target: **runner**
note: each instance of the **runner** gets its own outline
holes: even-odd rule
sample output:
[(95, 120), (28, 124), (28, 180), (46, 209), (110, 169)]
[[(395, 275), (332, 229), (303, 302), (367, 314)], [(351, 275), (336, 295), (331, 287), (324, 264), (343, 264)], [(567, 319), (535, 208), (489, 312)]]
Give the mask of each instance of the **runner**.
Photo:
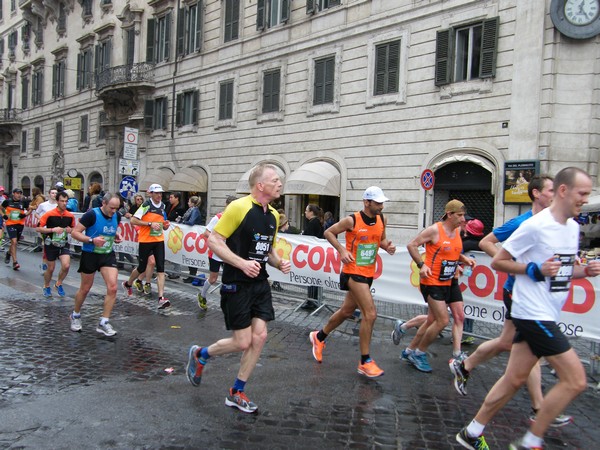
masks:
[(19, 270), (20, 266), (17, 260), (17, 244), (21, 237), (24, 228), (25, 218), (32, 212), (28, 209), (29, 203), (22, 199), (23, 191), (19, 188), (14, 188), (10, 199), (5, 200), (2, 204), (4, 211), (4, 218), (6, 227), (6, 231), (10, 240), (10, 245), (9, 249), (6, 253), (5, 260), (5, 264), (9, 264), (12, 256), (13, 264), (13, 270)]

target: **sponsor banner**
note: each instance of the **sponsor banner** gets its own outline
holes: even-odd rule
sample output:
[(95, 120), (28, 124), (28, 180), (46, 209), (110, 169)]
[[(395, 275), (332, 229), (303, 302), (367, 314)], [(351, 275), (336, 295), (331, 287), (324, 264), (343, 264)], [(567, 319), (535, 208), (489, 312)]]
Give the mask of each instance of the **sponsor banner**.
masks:
[[(279, 234), (275, 247), (280, 257), (290, 261), (292, 267), (289, 274), (284, 274), (272, 267), (267, 266), (271, 280), (305, 286), (317, 286), (334, 290), (339, 289), (339, 276), (342, 266), (338, 252), (325, 240), (299, 235)], [(475, 252), (477, 264), (470, 277), (461, 277), (460, 284), (465, 303), (465, 315), (471, 319), (500, 324), (504, 321), (505, 310), (502, 298), (502, 289), (507, 275), (491, 269), (489, 257), (481, 252)], [(371, 291), (376, 300), (394, 303), (425, 304), (419, 289), (419, 271), (405, 247), (399, 247), (395, 255), (391, 256), (381, 249), (377, 255), (375, 279)], [(600, 314), (600, 307), (596, 302), (597, 294), (600, 290), (600, 277), (573, 280), (569, 297), (563, 308), (559, 326), (566, 336), (600, 340), (600, 324), (596, 319)], [(208, 271), (208, 250), (207, 240), (203, 235), (205, 227), (173, 224), (165, 233), (165, 253), (167, 261)], [(115, 250), (137, 256), (137, 229), (124, 219), (118, 227), (124, 238), (123, 242), (114, 246)], [(75, 214), (78, 219), (82, 214)]]

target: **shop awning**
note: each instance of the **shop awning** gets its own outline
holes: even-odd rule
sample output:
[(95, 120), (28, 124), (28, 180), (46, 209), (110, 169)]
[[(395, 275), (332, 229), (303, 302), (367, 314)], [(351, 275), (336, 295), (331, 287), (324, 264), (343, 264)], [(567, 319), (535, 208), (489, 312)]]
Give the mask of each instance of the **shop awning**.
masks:
[[(244, 173), (239, 180), (236, 189), (236, 193), (241, 194), (250, 194), (249, 177), (252, 170), (255, 166), (254, 166)], [(280, 178), (283, 182), (285, 179), (285, 173), (277, 165), (273, 164), (276, 168)]]
[(336, 167), (325, 161), (316, 161), (304, 164), (292, 173), (288, 178), (284, 187), (284, 194), (308, 194), (334, 196), (340, 197), (341, 175)]
[(174, 174), (169, 168), (163, 168), (152, 171), (148, 171), (145, 177), (140, 179), (138, 186), (138, 190), (141, 192), (146, 192), (150, 185), (156, 183), (161, 185), (166, 192), (169, 187), (169, 183)]
[(208, 188), (208, 181), (206, 172), (202, 169), (198, 168), (184, 168), (173, 175), (169, 183), (169, 191), (174, 192), (174, 191), (191, 192), (207, 192)]

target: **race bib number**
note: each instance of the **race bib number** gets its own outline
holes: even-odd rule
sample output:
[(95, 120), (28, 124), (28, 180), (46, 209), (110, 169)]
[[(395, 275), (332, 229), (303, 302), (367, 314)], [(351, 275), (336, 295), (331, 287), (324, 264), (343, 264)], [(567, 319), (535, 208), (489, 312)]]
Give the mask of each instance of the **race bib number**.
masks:
[(115, 236), (110, 236), (102, 235), (101, 237), (105, 240), (105, 244), (101, 247), (94, 247), (94, 253), (103, 254), (111, 253), (113, 245), (114, 244)]
[(163, 231), (162, 229), (156, 230), (155, 229), (151, 227), (149, 235), (154, 237), (161, 236), (163, 235)]
[(378, 244), (372, 243), (368, 244), (358, 244), (355, 264), (358, 266), (368, 266), (374, 264), (375, 262), (378, 249)]
[(20, 220), (20, 216), (21, 212), (17, 210), (12, 210), (9, 215), (9, 219), (14, 221), (15, 220)]
[(439, 279), (441, 281), (446, 281), (451, 280), (454, 276), (458, 265), (458, 261), (450, 261), (444, 260), (441, 264)]
[(264, 235), (257, 235), (254, 240), (249, 251), (248, 256), (250, 260), (254, 260), (262, 263), (266, 263), (268, 259), (268, 255), (270, 251), (271, 247), (270, 236)]
[(68, 232), (64, 231), (61, 233), (53, 233), (52, 239), (52, 243), (57, 246), (63, 246), (66, 244), (67, 240), (67, 233)]
[(556, 276), (550, 278), (549, 287), (550, 292), (561, 292), (568, 291), (570, 288), (571, 280), (573, 276), (573, 273), (575, 261), (575, 255), (555, 255), (555, 258), (559, 259), (561, 263), (561, 266)]

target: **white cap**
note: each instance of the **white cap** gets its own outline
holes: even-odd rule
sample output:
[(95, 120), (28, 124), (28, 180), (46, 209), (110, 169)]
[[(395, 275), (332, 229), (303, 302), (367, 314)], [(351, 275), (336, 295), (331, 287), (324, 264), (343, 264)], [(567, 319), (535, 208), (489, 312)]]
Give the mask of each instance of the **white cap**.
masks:
[(153, 193), (155, 192), (160, 193), (165, 192), (160, 184), (151, 184), (148, 189), (148, 192)]
[(374, 201), (378, 203), (382, 203), (389, 200), (384, 194), (381, 188), (375, 186), (371, 186), (365, 190), (363, 196), (363, 200), (369, 200)]
[(64, 187), (64, 184), (63, 183), (59, 181), (60, 182), (58, 182), (54, 185), (57, 187)]

